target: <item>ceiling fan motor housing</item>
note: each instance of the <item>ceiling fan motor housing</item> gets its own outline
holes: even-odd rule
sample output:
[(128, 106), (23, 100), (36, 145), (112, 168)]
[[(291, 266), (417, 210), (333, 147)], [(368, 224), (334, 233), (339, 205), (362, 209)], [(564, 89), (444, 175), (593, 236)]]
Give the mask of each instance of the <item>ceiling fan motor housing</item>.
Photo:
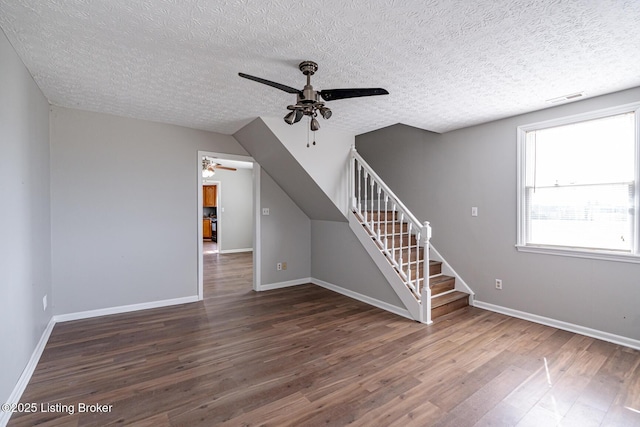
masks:
[(305, 75), (313, 75), (318, 69), (318, 64), (312, 61), (304, 61), (299, 64), (299, 68), (301, 72)]

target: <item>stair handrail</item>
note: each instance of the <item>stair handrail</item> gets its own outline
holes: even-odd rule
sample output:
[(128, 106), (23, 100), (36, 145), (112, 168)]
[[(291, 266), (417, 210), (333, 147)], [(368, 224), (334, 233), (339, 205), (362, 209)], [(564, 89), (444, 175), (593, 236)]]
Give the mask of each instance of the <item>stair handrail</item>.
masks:
[[(350, 208), (364, 220), (364, 224), (370, 234), (379, 241), (382, 252), (386, 254), (408, 287), (423, 307), (422, 322), (431, 323), (431, 290), (428, 285), (429, 279), (429, 247), (431, 236), (431, 227), (428, 221), (420, 222), (371, 167), (359, 154), (354, 146), (352, 146), (350, 160), (350, 179), (349, 184)], [(392, 235), (392, 247), (388, 248), (388, 226), (387, 213), (389, 199), (391, 199), (394, 215), (394, 219), (391, 223)], [(411, 248), (415, 245), (411, 244), (411, 234), (416, 234), (416, 278), (411, 278)], [(396, 208), (400, 213), (400, 232), (399, 247), (395, 248), (395, 218)], [(380, 208), (381, 202), (380, 193), (384, 193), (385, 213), (384, 228), (385, 234), (384, 239), (381, 232)], [(367, 193), (369, 189), (365, 188), (364, 197), (361, 189), (363, 177), (366, 182), (369, 177), (372, 182), (370, 185), (371, 199), (367, 200)], [(378, 196), (377, 204), (378, 212), (378, 227), (375, 226), (374, 215), (374, 187)], [(419, 277), (419, 247), (424, 249), (422, 263), (423, 277)], [(408, 238), (407, 245), (403, 248), (404, 220), (407, 222), (407, 232)], [(407, 250), (407, 271), (404, 270), (405, 264), (402, 258), (403, 250)], [(371, 202), (371, 214), (369, 219), (366, 205)], [(394, 253), (398, 249), (399, 258), (397, 260)], [(365, 175), (360, 173), (363, 168)], [(362, 207), (363, 201), (365, 206), (364, 211)]]
[[(360, 165), (366, 170), (368, 174), (372, 176), (374, 180), (394, 201), (406, 214), (409, 220), (414, 223), (417, 227), (422, 227), (423, 225), (411, 212), (380, 177), (376, 173), (366, 161), (359, 154), (354, 145), (351, 149), (352, 166), (351, 171), (355, 173), (355, 165), (353, 165), (353, 159), (357, 160)], [(353, 179), (354, 174), (352, 173), (350, 175), (352, 182), (349, 194), (354, 195), (354, 190), (355, 191)], [(356, 209), (355, 202), (356, 202), (355, 197), (351, 197), (351, 207)], [(429, 239), (431, 237), (429, 232)], [(429, 224), (427, 221), (425, 224)]]

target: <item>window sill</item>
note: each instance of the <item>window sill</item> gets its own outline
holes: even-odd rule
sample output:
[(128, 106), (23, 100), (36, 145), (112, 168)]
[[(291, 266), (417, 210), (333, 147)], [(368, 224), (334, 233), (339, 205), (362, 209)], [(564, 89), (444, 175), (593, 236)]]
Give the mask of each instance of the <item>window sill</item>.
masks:
[(561, 256), (583, 258), (620, 262), (635, 263), (640, 263), (640, 256), (634, 254), (609, 251), (601, 251), (572, 248), (564, 248), (544, 246), (530, 246), (516, 245), (516, 249), (521, 252), (545, 254)]

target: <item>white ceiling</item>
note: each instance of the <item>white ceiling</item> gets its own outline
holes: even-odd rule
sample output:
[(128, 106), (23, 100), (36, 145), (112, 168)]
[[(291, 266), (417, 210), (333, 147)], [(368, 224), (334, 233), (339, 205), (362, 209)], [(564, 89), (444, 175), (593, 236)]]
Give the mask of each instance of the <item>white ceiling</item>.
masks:
[(323, 0), (309, 1), (275, 0), (250, 1), (166, 0), (0, 0), (0, 25), (51, 104), (181, 125), (232, 134), (257, 116), (285, 116), (287, 104), (294, 104), (296, 96), (238, 77), (238, 71), (301, 88), (305, 79), (296, 67), (301, 60), (315, 60), (321, 68), (311, 81), (316, 89), (348, 87), (384, 87), (391, 95), (329, 102), (334, 114), (330, 121), (320, 120), (321, 125), (357, 134), (398, 123), (441, 132), (551, 106), (544, 100), (585, 90), (587, 98), (640, 85), (640, 0), (506, 0), (484, 1), (454, 0)]

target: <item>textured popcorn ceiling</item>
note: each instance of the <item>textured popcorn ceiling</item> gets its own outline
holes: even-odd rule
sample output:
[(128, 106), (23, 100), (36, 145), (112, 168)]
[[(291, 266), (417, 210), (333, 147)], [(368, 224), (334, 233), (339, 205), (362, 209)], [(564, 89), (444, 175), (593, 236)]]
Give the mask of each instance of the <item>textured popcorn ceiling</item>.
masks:
[(305, 79), (296, 66), (301, 60), (318, 61), (320, 69), (311, 81), (316, 89), (348, 87), (385, 87), (391, 95), (329, 102), (334, 114), (330, 121), (319, 120), (322, 126), (359, 134), (399, 122), (434, 131), (441, 132), (550, 106), (544, 100), (584, 90), (589, 97), (640, 85), (640, 0), (499, 0), (491, 1), (445, 0), (359, 0), (254, 0), (0, 0), (0, 25), (51, 104), (164, 122), (231, 134), (257, 116), (282, 117), (296, 96), (237, 77), (239, 71), (302, 88)]

